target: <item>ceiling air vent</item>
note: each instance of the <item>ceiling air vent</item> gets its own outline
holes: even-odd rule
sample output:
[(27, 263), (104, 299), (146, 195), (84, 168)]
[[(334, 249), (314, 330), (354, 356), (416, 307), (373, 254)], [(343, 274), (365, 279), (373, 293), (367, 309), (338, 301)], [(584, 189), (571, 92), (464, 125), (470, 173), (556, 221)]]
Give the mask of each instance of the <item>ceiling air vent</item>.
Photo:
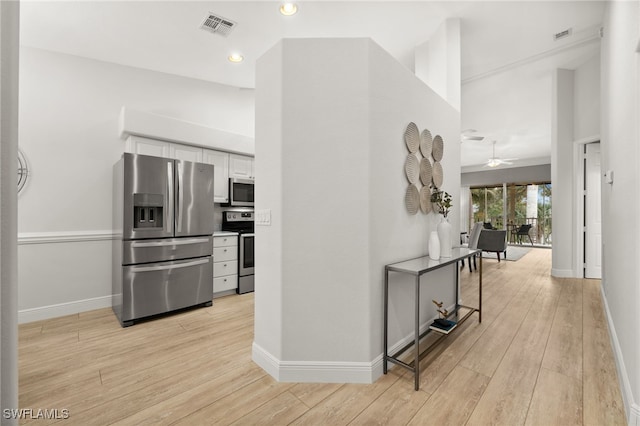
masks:
[(569, 28), (565, 30), (558, 33), (554, 34), (554, 41), (555, 41), (568, 37), (572, 34), (572, 28)]
[(199, 28), (227, 37), (232, 30), (235, 26), (236, 22), (230, 20), (219, 15), (217, 15), (210, 13), (205, 18)]

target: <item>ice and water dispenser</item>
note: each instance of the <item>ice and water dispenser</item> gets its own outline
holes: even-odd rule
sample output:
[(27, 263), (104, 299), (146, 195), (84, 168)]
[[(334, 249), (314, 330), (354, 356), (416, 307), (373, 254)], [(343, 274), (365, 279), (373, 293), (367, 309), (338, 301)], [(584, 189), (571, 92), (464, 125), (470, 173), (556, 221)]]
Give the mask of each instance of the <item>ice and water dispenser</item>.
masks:
[(134, 195), (134, 228), (163, 228), (163, 222), (164, 198), (162, 194), (136, 193)]

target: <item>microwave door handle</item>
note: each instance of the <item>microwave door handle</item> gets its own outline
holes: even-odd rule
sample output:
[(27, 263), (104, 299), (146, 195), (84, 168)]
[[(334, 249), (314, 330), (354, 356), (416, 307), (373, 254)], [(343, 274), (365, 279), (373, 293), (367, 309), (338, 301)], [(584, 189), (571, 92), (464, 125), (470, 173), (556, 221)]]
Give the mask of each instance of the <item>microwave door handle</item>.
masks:
[(167, 194), (166, 198), (167, 198), (165, 205), (167, 206), (164, 213), (165, 226), (165, 230), (169, 233), (173, 234), (173, 221), (171, 220), (174, 208), (173, 178), (173, 171), (172, 169), (173, 161), (167, 161)]
[(176, 269), (190, 267), (207, 263), (210, 261), (207, 259), (198, 260), (184, 263), (155, 266), (139, 266), (131, 268), (132, 272), (152, 272), (172, 269)]
[(177, 215), (176, 221), (177, 227), (176, 232), (181, 232), (182, 230), (183, 201), (183, 190), (182, 185), (183, 175), (182, 162), (177, 160), (177, 176), (176, 193), (178, 198)]

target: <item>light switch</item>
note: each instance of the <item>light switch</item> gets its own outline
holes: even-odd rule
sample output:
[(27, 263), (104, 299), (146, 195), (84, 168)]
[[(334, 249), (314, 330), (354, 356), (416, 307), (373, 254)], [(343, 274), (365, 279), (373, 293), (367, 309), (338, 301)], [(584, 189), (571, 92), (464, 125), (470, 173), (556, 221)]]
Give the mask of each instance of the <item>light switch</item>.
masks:
[(260, 209), (255, 211), (255, 223), (256, 225), (265, 226), (270, 226), (271, 224), (271, 210), (269, 209)]
[(607, 170), (604, 175), (605, 179), (605, 182), (609, 184), (612, 184), (614, 179), (614, 172), (611, 170)]

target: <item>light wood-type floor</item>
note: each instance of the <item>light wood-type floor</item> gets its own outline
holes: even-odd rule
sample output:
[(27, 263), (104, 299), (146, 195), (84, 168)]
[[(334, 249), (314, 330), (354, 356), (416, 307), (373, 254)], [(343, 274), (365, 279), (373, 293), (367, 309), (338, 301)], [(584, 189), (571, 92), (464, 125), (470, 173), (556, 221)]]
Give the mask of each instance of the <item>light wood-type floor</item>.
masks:
[[(300, 384), (276, 382), (250, 360), (253, 335), (253, 294), (217, 299), (212, 307), (194, 310), (121, 329), (109, 308), (20, 326), (19, 362), (20, 370), (20, 408), (69, 410), (70, 418), (62, 424), (87, 425), (198, 424), (277, 425), (491, 425), (626, 425), (607, 326), (600, 297), (600, 281), (550, 278), (551, 250), (535, 249), (516, 262), (484, 260), (484, 308), (482, 325), (474, 315), (422, 361), (421, 389), (414, 392), (412, 377), (397, 367), (373, 384)], [(462, 273), (464, 302), (473, 304), (478, 280), (466, 270)]]

